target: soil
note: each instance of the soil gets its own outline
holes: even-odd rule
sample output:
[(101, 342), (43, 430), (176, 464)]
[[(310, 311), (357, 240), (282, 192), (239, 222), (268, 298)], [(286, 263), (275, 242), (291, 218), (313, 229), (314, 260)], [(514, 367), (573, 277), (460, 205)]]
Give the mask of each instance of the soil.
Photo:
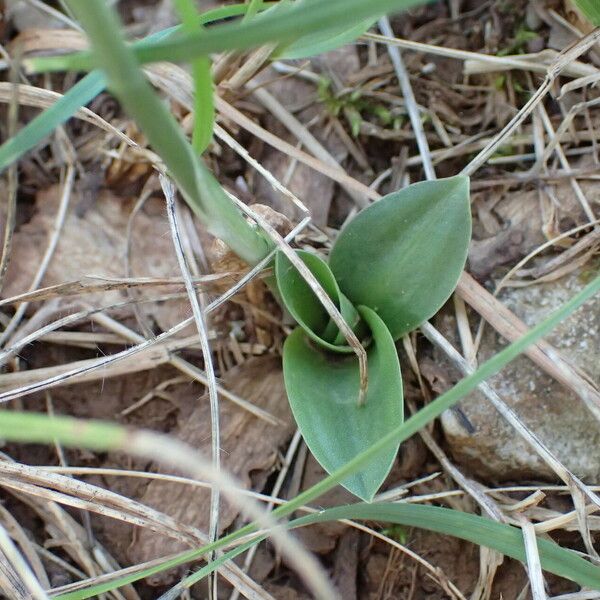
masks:
[[(41, 287), (79, 281), (87, 277), (124, 278), (127, 263), (131, 277), (167, 278), (178, 272), (158, 184), (146, 161), (135, 161), (129, 150), (87, 122), (71, 120), (62, 131), (20, 160), (17, 225), (3, 298), (26, 292), (45, 251), (59, 202), (66, 147), (75, 153), (78, 173), (71, 206), (54, 259)], [(367, 44), (349, 47), (311, 61), (308, 67), (334, 81), (327, 91), (266, 68), (249, 86), (263, 84), (303, 123), (311, 122), (317, 137), (353, 177), (368, 184), (392, 165), (392, 174), (378, 188), (384, 194), (400, 182), (424, 178), (417, 157), (416, 144), (387, 55), (380, 48), (374, 65)], [(223, 463), (249, 490), (271, 494), (294, 431), (282, 383), (279, 354), (288, 324), (261, 281), (242, 292), (211, 317), (210, 332), (219, 383), (275, 417), (275, 426), (224, 399), (221, 409)], [(338, 522), (297, 531), (297, 538), (322, 561), (345, 600), (440, 600), (451, 597), (439, 582), (449, 580), (467, 597), (494, 599), (529, 598), (527, 573), (520, 563), (505, 558), (490, 584), (480, 587), (480, 549), (466, 542), (421, 530), (369, 524), (432, 564), (439, 578), (398, 549)], [(63, 386), (11, 402), (13, 408), (108, 420), (170, 434), (210, 453), (210, 412), (205, 388), (164, 360), (160, 364)], [(474, 241), (469, 255), (469, 270), (488, 288), (541, 242), (582, 222), (568, 190), (547, 180), (525, 178), (531, 163), (526, 158), (489, 164), (473, 180)], [(466, 76), (460, 61), (421, 53), (405, 53), (418, 104), (428, 109), (426, 129), (433, 153), (503, 127), (542, 79), (520, 71)], [(397, 36), (420, 42), (490, 54), (517, 54), (549, 47), (557, 34), (548, 14), (570, 15), (559, 0), (546, 1), (537, 13), (525, 0), (480, 2), (451, 0), (416, 9), (392, 21)], [(180, 550), (191, 544), (92, 512), (65, 506), (61, 509), (1, 485), (0, 502), (32, 540), (89, 577), (98, 565), (83, 558), (96, 543), (117, 569)], [(136, 300), (141, 308), (133, 311), (130, 304), (110, 313), (121, 325), (155, 335), (192, 314), (181, 287), (163, 285), (144, 290), (109, 289), (79, 297), (75, 294), (31, 303), (24, 322), (44, 324), (76, 310)], [(229, 122), (236, 139), (307, 204), (318, 227), (301, 234), (297, 243), (326, 251), (332, 237), (354, 208), (350, 197), (339, 185), (303, 166), (289, 174), (289, 158)], [(82, 480), (147, 505), (187, 525), (207, 530), (209, 491), (135, 478), (104, 475), (77, 475)], [(75, 337), (49, 338), (24, 347), (7, 367), (4, 388), (20, 373), (98, 358), (125, 347), (123, 341), (100, 341), (96, 334), (115, 334), (87, 319), (62, 331), (89, 335), (89, 342), (74, 342)], [(223, 184), (248, 203), (263, 203), (297, 220), (299, 212), (226, 145), (215, 143), (208, 158)], [(426, 478), (409, 489), (411, 494), (440, 494), (458, 487), (420, 436), (406, 441), (383, 490)], [(22, 464), (157, 471), (158, 466), (121, 455), (13, 443), (2, 446), (2, 453)], [(270, 543), (261, 544), (248, 574), (276, 600), (309, 598), (300, 581)], [(455, 374), (440, 372), (432, 348), (419, 339), (417, 355), (426, 381), (418, 382), (404, 354), (407, 396), (420, 406), (438, 392), (435, 379), (453, 381)], [(137, 36), (174, 21), (164, 2), (129, 0), (118, 4), (125, 22)], [(302, 449), (294, 458), (278, 496), (292, 497), (325, 476), (318, 464)], [(293, 145), (298, 141), (245, 90), (219, 88), (232, 104)], [(196, 565), (141, 582), (125, 592), (127, 598), (156, 599)], [(143, 144), (143, 138), (108, 94), (101, 94), (89, 108)], [(186, 225), (200, 272), (206, 274), (214, 246), (206, 233), (187, 216)], [(441, 159), (437, 166), (440, 177), (456, 174), (473, 156), (476, 148)], [(52, 588), (77, 581), (74, 573), (41, 557)], [(33, 85), (64, 91), (75, 81), (71, 75), (32, 78)], [(0, 37), (5, 48), (29, 24), (3, 19)], [(338, 488), (318, 500), (323, 508), (354, 501), (350, 494)], [(577, 586), (548, 574), (548, 595), (578, 591)], [(462, 496), (441, 497), (437, 504), (477, 512), (476, 506)], [(576, 531), (551, 534), (563, 545), (586, 551)], [(238, 511), (223, 504), (222, 533), (242, 522)], [(202, 367), (202, 354), (196, 346), (177, 350), (178, 357)], [(517, 474), (504, 484), (544, 484), (530, 474)], [(556, 128), (562, 119), (561, 107), (552, 99), (546, 107)], [(524, 142), (506, 150), (504, 158), (531, 153), (531, 145)], [(572, 158), (572, 169), (597, 168), (589, 156)], [(553, 506), (551, 492), (546, 507), (566, 512), (573, 507), (562, 495)], [(78, 553), (65, 542), (76, 530), (85, 550)], [(139, 196), (148, 195), (129, 233), (129, 221)], [(439, 426), (429, 431), (436, 445), (449, 450)], [(37, 111), (26, 107), (19, 111), (19, 127), (28, 122)], [(498, 482), (466, 470), (463, 474), (493, 488)], [(208, 598), (205, 584), (192, 587), (190, 598)], [(586, 183), (583, 192), (598, 198), (597, 181)], [(223, 579), (218, 598), (228, 598), (232, 588)], [(360, 115), (354, 138), (348, 111)], [(183, 120), (186, 109), (172, 101), (173, 113)], [(364, 93), (360, 103), (343, 91), (357, 89)], [(589, 111), (590, 129), (598, 125), (599, 112)], [(541, 258), (555, 257), (565, 248), (553, 247)], [(520, 501), (530, 492), (515, 492), (509, 500)], [(581, 59), (597, 66), (597, 56), (591, 53)], [(126, 261), (128, 234), (131, 238), (131, 265)], [(155, 300), (162, 295), (180, 293), (175, 300)], [(15, 307), (3, 307), (4, 323)], [(459, 18), (449, 13), (453, 5), (460, 7)], [(210, 283), (208, 295), (220, 287)], [(143, 406), (128, 411), (143, 398)]]

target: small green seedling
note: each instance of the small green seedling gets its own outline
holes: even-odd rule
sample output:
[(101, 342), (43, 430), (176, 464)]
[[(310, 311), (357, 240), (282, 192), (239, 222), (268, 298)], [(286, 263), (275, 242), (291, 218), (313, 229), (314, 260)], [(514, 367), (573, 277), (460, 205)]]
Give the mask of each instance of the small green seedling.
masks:
[[(275, 274), (281, 299), (299, 326), (285, 341), (283, 359), (285, 384), (294, 417), (311, 452), (326, 470), (331, 473), (372, 445), (403, 421), (403, 393), (401, 371), (394, 342), (437, 312), (453, 291), (465, 263), (471, 231), (468, 177), (458, 176), (449, 179), (418, 183), (388, 195), (364, 210), (343, 229), (333, 246), (328, 264), (314, 253), (297, 252), (368, 351), (368, 386), (365, 401), (359, 402), (360, 376), (358, 359), (311, 289), (285, 255), (279, 251), (275, 261)], [(398, 445), (388, 449), (359, 471), (341, 482), (350, 491), (364, 500), (371, 500), (390, 470), (398, 450)]]

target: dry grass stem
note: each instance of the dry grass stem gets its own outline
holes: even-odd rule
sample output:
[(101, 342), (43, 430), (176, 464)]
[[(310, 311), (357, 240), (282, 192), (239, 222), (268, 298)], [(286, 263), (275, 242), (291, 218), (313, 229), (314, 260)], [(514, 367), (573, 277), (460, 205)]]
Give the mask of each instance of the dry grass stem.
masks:
[[(64, 180), (63, 189), (55, 221), (46, 250), (28, 291), (30, 293), (34, 292), (40, 285), (56, 249), (64, 223), (69, 205), (75, 177), (75, 167), (70, 163), (67, 168)], [(28, 306), (28, 302), (22, 302), (0, 336), (0, 346), (3, 346), (18, 326), (26, 311)]]
[[(429, 145), (425, 133), (420, 112), (418, 108), (408, 73), (405, 66), (400, 52), (397, 46), (393, 44), (388, 44), (387, 47), (389, 55), (399, 82), (419, 151), (422, 159), (422, 163), (426, 179), (431, 180), (436, 179), (435, 171), (432, 163)], [(379, 21), (379, 27), (385, 37), (393, 38), (394, 36), (388, 17), (384, 16)]]
[(0, 520), (6, 531), (10, 536), (18, 545), (43, 589), (49, 589), (51, 586), (46, 571), (33, 542), (16, 519), (4, 505), (0, 505)]
[(527, 561), (527, 569), (529, 581), (531, 588), (532, 600), (547, 600), (547, 595), (545, 591), (545, 587), (537, 544), (537, 540), (535, 531), (531, 523), (525, 519), (521, 518), (521, 527), (523, 534), (525, 548)]
[(12, 541), (5, 528), (0, 525), (0, 551), (12, 569), (14, 573), (19, 578), (19, 582), (28, 593), (31, 600), (49, 600), (47, 595), (29, 566)]
[(527, 102), (496, 137), (463, 169), (462, 173), (466, 175), (472, 175), (496, 152), (498, 148), (515, 130), (539, 104), (551, 87), (554, 81), (566, 66), (570, 64), (600, 40), (600, 29), (596, 29), (583, 38), (559, 53), (553, 63), (548, 68), (546, 76), (543, 83), (530, 98)]
[[(212, 353), (208, 337), (206, 320), (194, 287), (191, 274), (184, 254), (175, 206), (176, 189), (170, 180), (161, 175), (160, 179), (161, 185), (166, 201), (167, 213), (173, 241), (177, 258), (191, 306), (203, 354), (210, 408), (211, 428), (211, 449), (213, 467), (217, 472), (220, 468), (220, 440), (219, 403), (216, 378), (212, 358)], [(211, 488), (210, 511), (209, 542), (216, 540), (219, 530), (219, 504), (220, 500), (218, 487)], [(216, 579), (213, 579), (214, 585), (211, 589), (215, 599), (217, 594)]]
[[(394, 37), (370, 33), (365, 33), (364, 39), (387, 45), (393, 45), (399, 48), (427, 54), (432, 54), (444, 57), (465, 61), (465, 70), (467, 74), (515, 69), (542, 73), (546, 73), (548, 69), (548, 64), (556, 60), (558, 53), (552, 50), (543, 51), (539, 53), (509, 56), (499, 56), (443, 47)], [(588, 64), (570, 60), (563, 72), (566, 76), (575, 77), (591, 76), (594, 72), (594, 68)]]
[[(584, 193), (575, 177), (570, 177), (569, 182), (574, 193), (581, 205), (586, 216), (590, 222), (593, 222), (596, 218)], [(556, 140), (557, 136), (546, 110), (542, 103), (536, 107), (541, 116), (544, 128), (552, 141)], [(554, 151), (559, 159), (562, 168), (568, 171), (571, 167), (559, 141), (557, 141), (553, 147)]]
[[(568, 362), (562, 357), (561, 353), (545, 341), (541, 341), (525, 350), (525, 354), (537, 365), (554, 378), (577, 394), (596, 418), (600, 419), (600, 393), (591, 382), (570, 366)], [(505, 338), (509, 341), (513, 341), (525, 334), (528, 329), (526, 325), (490, 293), (481, 286), (467, 273), (463, 272), (458, 284), (457, 290), (466, 302), (470, 305)]]
[[(163, 278), (151, 277), (117, 278), (98, 276), (86, 276), (78, 280), (57, 284), (6, 298), (0, 299), (0, 306), (19, 304), (25, 302), (41, 301), (68, 296), (76, 296), (108, 291), (123, 290), (134, 288), (147, 288), (161, 286), (174, 286), (183, 288), (184, 284), (182, 279), (177, 277)], [(224, 279), (229, 279), (234, 276), (242, 274), (239, 272), (223, 272), (192, 278), (195, 288), (205, 288), (210, 289)], [(140, 299), (135, 302), (142, 302), (146, 300)]]
[[(4, 232), (2, 244), (2, 252), (0, 256), (0, 291), (2, 288), (9, 263), (16, 220), (17, 197), (18, 187), (18, 175), (17, 164), (13, 163), (7, 168), (6, 203), (6, 207), (4, 217)], [(17, 125), (19, 101), (18, 94), (18, 85), (16, 82), (16, 77), (18, 70), (18, 66), (14, 65), (11, 69), (11, 82), (6, 82), (7, 90), (7, 102), (9, 103), (8, 118), (8, 136), (11, 137), (15, 134)]]
[[(297, 119), (272, 95), (265, 88), (260, 88), (253, 91), (253, 96), (274, 116), (321, 162), (338, 171), (341, 175), (345, 175), (345, 171), (330, 153), (309, 131), (301, 122)], [(345, 186), (345, 176), (339, 183), (347, 192), (355, 202), (359, 208), (364, 208), (369, 204), (368, 197), (360, 193), (353, 187)]]

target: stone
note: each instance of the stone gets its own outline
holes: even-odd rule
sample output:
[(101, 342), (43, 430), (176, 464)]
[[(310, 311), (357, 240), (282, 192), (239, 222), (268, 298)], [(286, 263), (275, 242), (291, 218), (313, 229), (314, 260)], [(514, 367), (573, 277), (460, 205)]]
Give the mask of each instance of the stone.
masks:
[[(566, 467), (589, 484), (600, 483), (600, 425), (578, 397), (538, 368), (526, 356), (521, 356), (488, 381), (502, 399), (515, 410), (524, 423), (537, 434)], [(553, 472), (499, 414), (481, 393), (474, 392), (459, 404), (477, 431), (470, 435), (452, 411), (444, 413), (441, 420), (445, 436), (454, 459), (472, 474), (493, 481), (539, 479), (557, 479)], [(556, 328), (547, 338), (573, 366), (586, 372), (595, 383), (600, 379), (600, 297), (596, 296)], [(530, 326), (537, 324), (572, 297), (585, 286), (586, 279), (582, 273), (567, 276), (553, 282), (506, 290), (499, 295), (504, 304)], [(480, 363), (488, 359), (504, 347), (507, 343), (488, 325), (485, 331), (478, 356)], [(446, 315), (440, 325), (442, 332), (456, 344), (455, 322)]]

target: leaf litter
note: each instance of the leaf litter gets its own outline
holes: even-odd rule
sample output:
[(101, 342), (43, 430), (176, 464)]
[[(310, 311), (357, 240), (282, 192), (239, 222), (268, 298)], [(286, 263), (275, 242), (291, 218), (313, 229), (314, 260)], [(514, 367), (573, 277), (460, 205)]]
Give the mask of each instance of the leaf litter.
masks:
[[(592, 165), (585, 160), (595, 152), (597, 113), (590, 109), (563, 138), (570, 171), (552, 159), (545, 169), (528, 173), (540, 133), (539, 125), (524, 123), (512, 146), (499, 154), (474, 182), (485, 190), (473, 203), (480, 240), (472, 245), (470, 259), (473, 272), (490, 285), (499, 280), (507, 269), (549, 238), (585, 222), (567, 181), (582, 172), (582, 192), (597, 208), (596, 179), (586, 177)], [(363, 46), (340, 53), (353, 66), (344, 73), (335, 62), (312, 61), (306, 69), (323, 77), (338, 75), (342, 84), (333, 91), (341, 95), (358, 89), (365, 101), (349, 100), (337, 115), (319, 99), (317, 86), (293, 77), (255, 78), (247, 86), (264, 85), (285, 107), (315, 133), (350, 175), (368, 184), (371, 180), (359, 158), (365, 155), (374, 174), (382, 175), (403, 145), (411, 145), (399, 180), (420, 179), (420, 163), (401, 98), (385, 53)], [(486, 143), (486, 131), (498, 131), (521, 104), (528, 84), (518, 71), (504, 75), (494, 72), (465, 80), (457, 62), (416, 53), (406, 57), (419, 104), (424, 107), (427, 134), (440, 174), (454, 174), (468, 155)], [(207, 405), (198, 386), (179, 383), (159, 389), (162, 384), (178, 376), (171, 368), (161, 367), (150, 375), (122, 377), (58, 390), (52, 393), (53, 406), (76, 415), (113, 417), (154, 389), (153, 399), (129, 416), (130, 422), (169, 431), (201, 448), (208, 444)], [(323, 555), (348, 598), (446, 598), (447, 593), (401, 553), (363, 534), (350, 534), (343, 525), (321, 529), (312, 528), (301, 533), (308, 545)], [(43, 285), (50, 286), (90, 276), (113, 278), (125, 277), (126, 229), (133, 201), (106, 189), (85, 206), (70, 213)], [(215, 356), (224, 385), (282, 418), (288, 407), (279, 382), (278, 359), (254, 359), (247, 342), (256, 342), (256, 304), (244, 293), (215, 318)], [(397, 35), (417, 41), (495, 54), (506, 39), (519, 42), (519, 16), (526, 18), (523, 3), (515, 2), (507, 11), (495, 5), (479, 7), (464, 2), (458, 16), (451, 13), (459, 3), (414, 10), (410, 16), (394, 23)], [(267, 491), (291, 433), (290, 426), (275, 428), (224, 402), (221, 407), (224, 462), (253, 489)], [(327, 247), (335, 230), (354, 208), (353, 199), (329, 180), (242, 133), (241, 140), (278, 179), (304, 201), (324, 235), (315, 230), (304, 239)], [(57, 188), (34, 186), (29, 218), (18, 228), (4, 298), (27, 291), (45, 248), (57, 206)], [(161, 203), (152, 198), (133, 221), (131, 275), (163, 279), (178, 272)], [(476, 588), (480, 558), (474, 546), (418, 531), (392, 530), (385, 534), (409, 545), (439, 568), (466, 593)], [(200, 528), (207, 523), (208, 492), (172, 494), (172, 488), (156, 481), (144, 487), (116, 480), (100, 482)], [(91, 516), (93, 530), (124, 564), (149, 558), (173, 544), (146, 529), (137, 529), (134, 545), (122, 524)], [(236, 191), (279, 210), (286, 206), (264, 181), (225, 146), (214, 146), (218, 174)], [(563, 267), (579, 272), (595, 267), (593, 251), (578, 263), (551, 263), (591, 233), (585, 230), (552, 247), (535, 260), (536, 271), (520, 271), (515, 276), (530, 283)], [(304, 596), (291, 572), (281, 565), (271, 546), (264, 547), (261, 582), (277, 598), (299, 598)], [(36, 343), (10, 369), (65, 363), (90, 356), (90, 349), (59, 349)], [(123, 145), (110, 172), (114, 188), (125, 181), (135, 197), (149, 174), (147, 165), (126, 167), (140, 158)], [(447, 474), (417, 485), (409, 491), (472, 512), (473, 502), (456, 491)], [(527, 24), (543, 42), (559, 46), (557, 32), (567, 26), (556, 17), (564, 16), (576, 27), (582, 27), (569, 4), (566, 9), (555, 3), (542, 13), (541, 22)], [(138, 304), (145, 318), (161, 331), (190, 314), (186, 300)], [(489, 587), (481, 597), (518, 597), (528, 580), (520, 566), (506, 560), (496, 576), (493, 593)], [(232, 93), (227, 99), (294, 145), (298, 141), (246, 91)], [(389, 487), (438, 472), (441, 465), (429, 454), (406, 470), (392, 469)], [(534, 522), (556, 517), (571, 508), (563, 490), (547, 490), (546, 514), (534, 505), (524, 511)], [(301, 451), (283, 493), (306, 488), (321, 475), (310, 457), (303, 464)], [(278, 355), (281, 338), (279, 314), (259, 322), (265, 333), (259, 352)], [(106, 306), (124, 298), (123, 290), (85, 295), (85, 303)], [(510, 505), (532, 493), (516, 475), (511, 482), (518, 484), (501, 499)], [(16, 448), (11, 450), (20, 461), (40, 464), (57, 460), (53, 455), (22, 454)], [(92, 454), (69, 452), (69, 462), (107, 466)], [(417, 402), (422, 400), (416, 378), (409, 372), (407, 384)], [(554, 594), (573, 590), (553, 577), (547, 579)], [(103, 400), (89, 404), (90, 413), (77, 408), (90, 394)], [(133, 325), (133, 312), (125, 309), (112, 315)], [(578, 544), (577, 533), (560, 532), (567, 543)], [(430, 348), (419, 348), (419, 360), (431, 360)], [(75, 140), (85, 130), (71, 125), (68, 130)], [(74, 298), (61, 298), (59, 308), (67, 311)], [(337, 126), (340, 122), (346, 134), (332, 143)], [(236, 514), (226, 513), (220, 526), (227, 528)], [(144, 292), (150, 300), (162, 291), (159, 286)], [(481, 477), (491, 494), (497, 482)], [(94, 145), (94, 135), (83, 148), (87, 157)], [(134, 468), (112, 456), (109, 464)], [(52, 157), (52, 148), (44, 148), (37, 157)], [(140, 586), (141, 596), (155, 597), (154, 592)], [(558, 129), (561, 114), (555, 111), (550, 115)], [(247, 448), (253, 448), (252, 462), (245, 463)], [(100, 346), (96, 352), (111, 352), (110, 346)], [(197, 351), (190, 349), (185, 356), (198, 358)], [(355, 138), (351, 116), (361, 135)], [(32, 408), (44, 398), (26, 401)], [(382, 178), (381, 192), (391, 180)], [(45, 537), (31, 525), (40, 541)], [(48, 179), (56, 179), (56, 166)], [(548, 485), (538, 481), (536, 490)], [(192, 250), (200, 257), (200, 245)], [(39, 308), (32, 306), (28, 318)]]

